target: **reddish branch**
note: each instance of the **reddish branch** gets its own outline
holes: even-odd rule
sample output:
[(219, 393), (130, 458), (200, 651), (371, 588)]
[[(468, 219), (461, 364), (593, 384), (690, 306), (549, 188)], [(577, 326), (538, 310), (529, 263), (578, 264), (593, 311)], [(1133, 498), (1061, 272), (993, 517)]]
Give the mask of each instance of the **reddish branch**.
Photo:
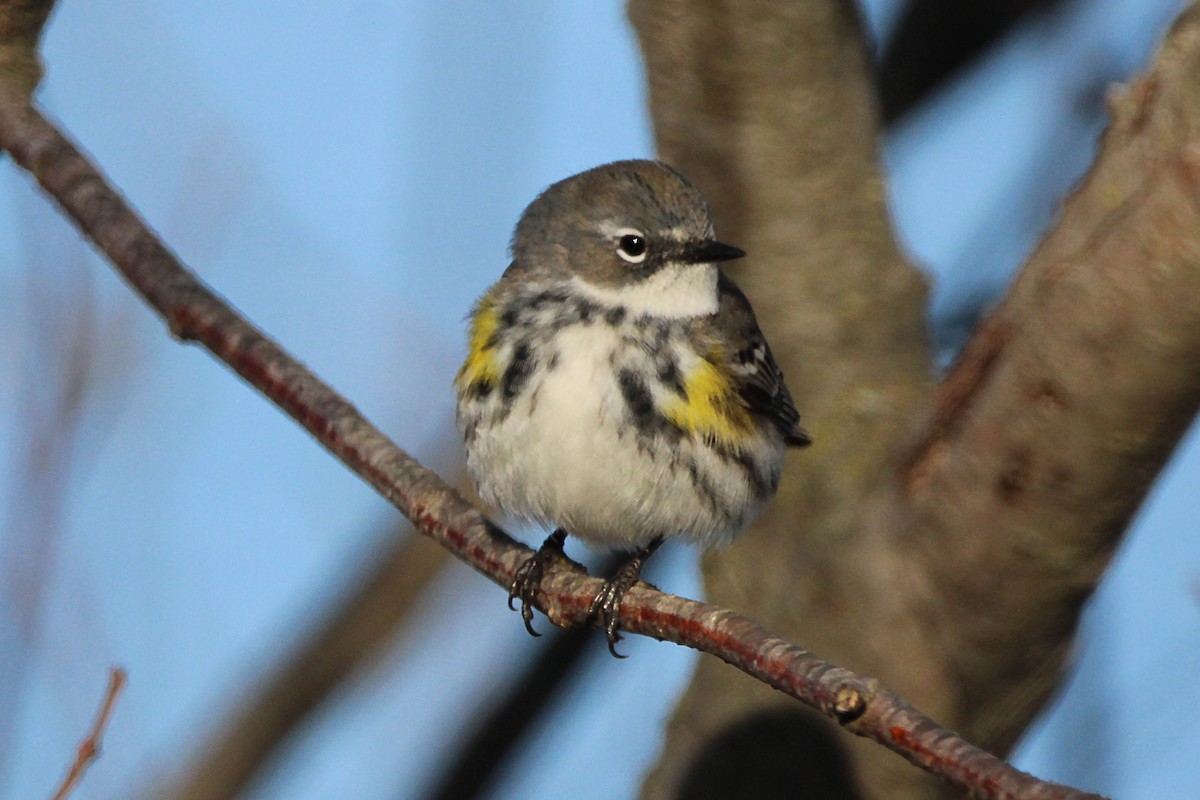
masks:
[[(387, 439), (348, 402), (237, 313), (181, 264), (69, 140), (21, 99), (0, 89), (0, 146), (25, 168), (166, 322), (177, 338), (202, 344), (309, 431), (326, 448), (412, 520), (417, 528), (501, 586), (508, 586), (514, 570), (531, 552), (496, 528), (450, 487)], [(821, 711), (858, 735), (878, 741), (915, 764), (980, 798), (1094, 798), (1098, 796), (1034, 779), (940, 727), (873, 681), (822, 661), (801, 648), (767, 634), (756, 623), (727, 610), (670, 595), (640, 585), (631, 590), (623, 604), (623, 629), (709, 652), (763, 682)], [(587, 609), (601, 582), (560, 566), (545, 578), (537, 604), (560, 626), (588, 624)]]
[(101, 748), (101, 739), (112, 713), (117, 699), (126, 682), (126, 674), (123, 669), (115, 668), (110, 671), (109, 683), (97, 716), (89, 733), (79, 746), (75, 759), (59, 788), (53, 796), (53, 800), (65, 800), (82, 778), (89, 765), (99, 756)]

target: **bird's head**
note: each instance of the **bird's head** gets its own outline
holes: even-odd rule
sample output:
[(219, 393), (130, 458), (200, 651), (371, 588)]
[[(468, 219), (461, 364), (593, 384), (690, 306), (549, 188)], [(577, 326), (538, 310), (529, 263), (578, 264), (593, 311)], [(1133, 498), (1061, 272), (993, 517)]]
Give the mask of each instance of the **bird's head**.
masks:
[(715, 240), (709, 207), (696, 186), (661, 161), (630, 160), (603, 165), (553, 184), (528, 206), (518, 223), (512, 243), (514, 267), (526, 276), (551, 281), (567, 280), (579, 291), (609, 305), (621, 305), (636, 313), (650, 313), (662, 316), (692, 316), (715, 313), (717, 306), (717, 262), (742, 257), (742, 250)]

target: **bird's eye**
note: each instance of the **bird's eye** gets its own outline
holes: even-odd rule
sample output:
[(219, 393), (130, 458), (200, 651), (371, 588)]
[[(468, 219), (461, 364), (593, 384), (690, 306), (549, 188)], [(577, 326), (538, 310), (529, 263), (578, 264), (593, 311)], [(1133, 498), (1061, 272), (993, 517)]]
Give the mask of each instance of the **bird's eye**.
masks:
[(635, 264), (640, 263), (645, 260), (647, 252), (647, 242), (645, 237), (639, 232), (631, 230), (626, 230), (619, 236), (617, 249), (618, 255), (626, 261)]

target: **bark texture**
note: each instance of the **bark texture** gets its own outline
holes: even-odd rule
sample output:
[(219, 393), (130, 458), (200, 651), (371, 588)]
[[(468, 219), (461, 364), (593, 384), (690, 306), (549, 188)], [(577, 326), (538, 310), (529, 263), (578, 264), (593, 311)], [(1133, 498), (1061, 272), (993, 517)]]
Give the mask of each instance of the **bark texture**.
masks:
[(6, 91), (15, 91), (27, 97), (32, 94), (42, 75), (43, 69), (37, 48), (43, 28), (53, 8), (53, 0), (11, 0), (0, 5), (0, 79)]
[[(900, 256), (890, 230), (878, 158), (879, 124), (864, 38), (853, 3), (843, 0), (782, 4), (752, 0), (630, 0), (629, 14), (641, 41), (660, 156), (695, 179), (713, 204), (718, 234), (751, 254), (735, 276), (754, 304), (816, 444), (793, 455), (771, 514), (729, 549), (705, 560), (706, 585), (711, 601), (743, 610), (832, 661), (877, 676), (917, 706), (986, 747), (1006, 752), (1058, 682), (1083, 602), (1091, 594), (1121, 535), (1200, 404), (1200, 80), (1200, 16), (1193, 8), (1177, 23), (1152, 72), (1120, 94), (1097, 163), (999, 307), (977, 330), (957, 365), (934, 387), (924, 328), (923, 280)], [(646, 798), (732, 796), (753, 776), (755, 791), (809, 797), (917, 798), (937, 796), (946, 790), (878, 749), (823, 735), (828, 725), (793, 710), (783, 697), (703, 660), (671, 723), (663, 756), (643, 787)]]

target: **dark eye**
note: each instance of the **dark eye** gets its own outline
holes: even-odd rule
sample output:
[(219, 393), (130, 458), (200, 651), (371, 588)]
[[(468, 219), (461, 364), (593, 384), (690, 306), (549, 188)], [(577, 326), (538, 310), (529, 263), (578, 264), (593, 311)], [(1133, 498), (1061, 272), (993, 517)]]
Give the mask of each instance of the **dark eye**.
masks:
[(647, 244), (646, 239), (640, 232), (631, 231), (622, 234), (618, 240), (618, 254), (625, 260), (631, 263), (641, 263), (646, 258)]

